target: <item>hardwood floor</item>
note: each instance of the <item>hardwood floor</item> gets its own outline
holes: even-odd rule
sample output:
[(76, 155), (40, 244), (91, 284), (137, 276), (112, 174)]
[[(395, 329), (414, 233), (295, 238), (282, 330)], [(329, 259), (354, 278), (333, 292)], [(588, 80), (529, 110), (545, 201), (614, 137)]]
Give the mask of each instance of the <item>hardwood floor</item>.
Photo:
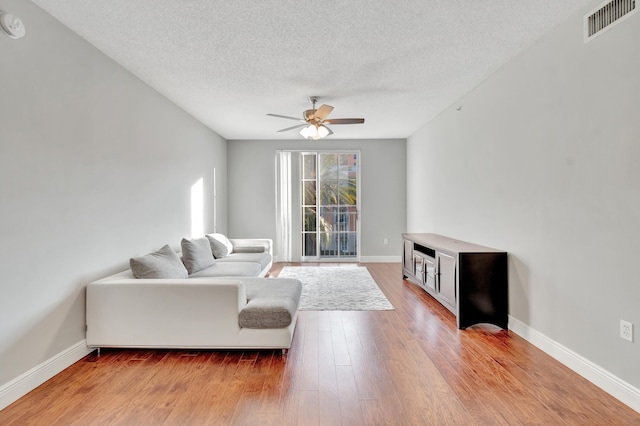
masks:
[[(395, 311), (300, 312), (293, 344), (287, 356), (274, 351), (102, 350), (101, 356), (89, 355), (0, 412), (0, 425), (82, 425), (105, 424), (140, 425), (240, 424), (255, 425), (358, 425), (362, 424), (429, 425), (508, 425), (531, 424), (558, 425), (640, 425), (640, 415), (557, 362), (515, 334), (490, 326), (477, 326), (461, 331), (456, 328), (454, 316), (414, 285), (401, 280), (401, 264), (365, 264), (394, 307)], [(283, 265), (275, 265), (271, 275), (276, 275)]]

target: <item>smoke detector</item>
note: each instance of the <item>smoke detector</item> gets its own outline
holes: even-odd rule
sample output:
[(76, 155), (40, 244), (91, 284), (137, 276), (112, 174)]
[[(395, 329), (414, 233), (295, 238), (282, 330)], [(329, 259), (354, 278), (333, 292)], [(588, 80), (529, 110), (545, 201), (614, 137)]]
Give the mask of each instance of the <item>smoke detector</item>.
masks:
[(18, 39), (24, 37), (26, 32), (24, 25), (20, 19), (16, 16), (11, 14), (5, 13), (0, 13), (0, 27), (10, 38), (14, 39)]

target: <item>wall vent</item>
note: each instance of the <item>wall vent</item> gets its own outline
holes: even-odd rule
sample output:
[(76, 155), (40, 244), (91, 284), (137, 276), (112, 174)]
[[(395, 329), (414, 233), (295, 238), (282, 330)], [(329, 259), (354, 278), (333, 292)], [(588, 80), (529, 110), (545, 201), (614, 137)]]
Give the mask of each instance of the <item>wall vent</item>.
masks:
[(616, 24), (620, 23), (623, 19), (628, 17), (637, 12), (636, 4), (636, 0), (614, 0), (604, 3), (584, 17), (584, 34), (585, 42), (589, 41), (598, 35), (609, 29)]

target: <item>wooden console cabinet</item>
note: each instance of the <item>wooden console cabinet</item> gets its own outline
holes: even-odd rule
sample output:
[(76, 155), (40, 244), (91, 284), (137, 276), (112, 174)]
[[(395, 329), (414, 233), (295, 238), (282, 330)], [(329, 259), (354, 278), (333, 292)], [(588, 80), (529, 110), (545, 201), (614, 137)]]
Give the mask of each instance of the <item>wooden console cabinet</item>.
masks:
[(505, 329), (508, 327), (508, 287), (507, 252), (485, 247), (435, 234), (417, 233), (404, 233), (403, 238), (403, 277), (418, 285), (456, 315), (458, 328), (463, 329), (478, 323), (490, 323)]

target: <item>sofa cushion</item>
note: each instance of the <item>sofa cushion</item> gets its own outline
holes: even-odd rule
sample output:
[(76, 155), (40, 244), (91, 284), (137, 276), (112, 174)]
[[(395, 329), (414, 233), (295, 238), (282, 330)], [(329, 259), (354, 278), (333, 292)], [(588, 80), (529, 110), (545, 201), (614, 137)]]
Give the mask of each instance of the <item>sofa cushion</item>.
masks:
[(262, 246), (238, 246), (234, 245), (233, 250), (234, 253), (263, 253), (266, 251), (266, 247)]
[(222, 262), (218, 259), (213, 265), (209, 267), (189, 275), (189, 278), (204, 277), (258, 277), (261, 272), (260, 264), (255, 262)]
[(216, 260), (221, 263), (232, 262), (254, 262), (260, 264), (261, 270), (269, 266), (272, 261), (271, 255), (267, 253), (238, 253), (234, 252), (234, 253), (225, 257)]
[(227, 256), (233, 252), (233, 245), (229, 239), (225, 235), (217, 233), (207, 234), (206, 237), (210, 243), (212, 253), (215, 258), (221, 258)]
[(302, 287), (301, 282), (296, 279), (273, 278), (273, 279), (256, 278), (252, 279), (243, 279), (246, 293), (247, 303), (239, 315), (239, 326), (243, 328), (259, 329), (288, 327), (293, 320), (298, 309)]
[(183, 238), (181, 242), (182, 254), (182, 260), (189, 274), (196, 272), (211, 266), (215, 263), (215, 260), (211, 250), (210, 241), (205, 237), (193, 239)]
[(153, 279), (157, 278), (166, 279), (170, 279), (175, 278), (180, 279), (188, 277), (188, 272), (177, 254), (169, 245), (166, 245), (159, 250), (143, 256), (130, 259), (130, 266), (134, 276), (139, 279)]

